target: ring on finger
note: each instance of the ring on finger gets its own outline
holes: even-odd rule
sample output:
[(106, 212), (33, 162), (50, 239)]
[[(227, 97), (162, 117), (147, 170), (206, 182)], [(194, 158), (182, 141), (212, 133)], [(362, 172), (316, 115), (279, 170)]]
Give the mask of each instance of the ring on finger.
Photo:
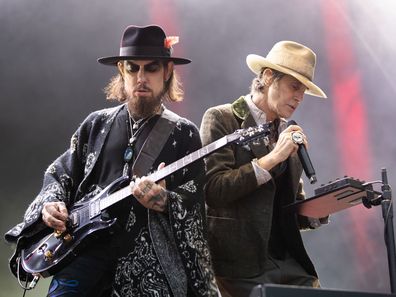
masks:
[(292, 140), (295, 144), (302, 144), (304, 141), (304, 136), (301, 132), (297, 131), (293, 131), (295, 132), (291, 132), (291, 136)]

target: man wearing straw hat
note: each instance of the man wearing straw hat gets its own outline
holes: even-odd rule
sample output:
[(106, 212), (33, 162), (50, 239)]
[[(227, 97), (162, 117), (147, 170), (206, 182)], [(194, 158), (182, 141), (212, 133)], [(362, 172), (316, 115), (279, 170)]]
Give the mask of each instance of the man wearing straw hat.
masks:
[(291, 117), (303, 100), (304, 94), (325, 98), (325, 93), (312, 82), (316, 60), (315, 52), (303, 45), (290, 41), (282, 41), (275, 44), (266, 57), (255, 55), (247, 55), (247, 65), (256, 75), (252, 82), (250, 94), (240, 97), (232, 103), (213, 107), (207, 110), (203, 117), (200, 130), (202, 142), (206, 145), (238, 129), (270, 122), (276, 127), (270, 138), (260, 144), (254, 143), (244, 146), (231, 146), (223, 148), (212, 154), (206, 159), (207, 171), (207, 182), (205, 188), (208, 224), (208, 237), (217, 283), (223, 296), (248, 296), (255, 286), (265, 283), (286, 284), (317, 287), (319, 283), (315, 269), (305, 250), (300, 234), (300, 229), (314, 228), (320, 225), (320, 221), (305, 217), (297, 217), (293, 214), (286, 215), (282, 211), (282, 206), (304, 198), (301, 177), (302, 167), (297, 155), (298, 144), (293, 141), (292, 134), (297, 134), (307, 146), (307, 140), (301, 127), (294, 125), (287, 126), (286, 119)]
[[(129, 26), (123, 33), (119, 55), (100, 58), (99, 63), (115, 67), (118, 73), (105, 89), (108, 99), (115, 99), (122, 103), (115, 107), (93, 112), (85, 119), (71, 139), (71, 147), (51, 164), (45, 173), (42, 190), (26, 211), (24, 221), (6, 233), (6, 239), (13, 243), (19, 239), (16, 254), (10, 261), (12, 271), (19, 272), (24, 268), (17, 264), (16, 259), (26, 243), (40, 231), (48, 227), (56, 230), (60, 236), (73, 230), (70, 226), (78, 225), (78, 217), (68, 216), (70, 208), (75, 204), (93, 200), (109, 185), (120, 193), (127, 193), (125, 198), (101, 213), (103, 225), (110, 219), (117, 218), (116, 224), (111, 230), (113, 235), (106, 234), (94, 239), (67, 265), (55, 273), (47, 296), (134, 296), (218, 296), (211, 267), (204, 227), (206, 219), (203, 192), (204, 164), (202, 160), (173, 173), (156, 183), (145, 175), (178, 160), (201, 147), (199, 132), (195, 125), (165, 108), (163, 101), (176, 102), (182, 100), (183, 93), (173, 65), (189, 64), (190, 60), (171, 56), (172, 46), (178, 41), (178, 37), (167, 37), (161, 27), (152, 25), (147, 27)], [(107, 200), (101, 199), (99, 204), (89, 204), (89, 214), (94, 213)], [(58, 251), (53, 251), (47, 256), (46, 260), (51, 261)], [(138, 177), (129, 185), (132, 176)], [(37, 249), (28, 256), (36, 255)], [(46, 249), (45, 244), (38, 249)]]

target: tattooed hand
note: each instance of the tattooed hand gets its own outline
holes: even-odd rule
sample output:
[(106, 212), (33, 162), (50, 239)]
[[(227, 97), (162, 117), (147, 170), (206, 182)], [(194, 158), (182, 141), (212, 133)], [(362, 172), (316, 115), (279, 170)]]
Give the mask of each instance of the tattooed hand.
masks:
[[(155, 210), (161, 212), (166, 211), (168, 199), (166, 189), (166, 184), (164, 179), (157, 184), (150, 180), (146, 177), (142, 177), (135, 180), (135, 182), (131, 183), (132, 191), (133, 196), (137, 198), (137, 199), (144, 207)], [(163, 168), (166, 164), (162, 163), (158, 166), (158, 170)]]

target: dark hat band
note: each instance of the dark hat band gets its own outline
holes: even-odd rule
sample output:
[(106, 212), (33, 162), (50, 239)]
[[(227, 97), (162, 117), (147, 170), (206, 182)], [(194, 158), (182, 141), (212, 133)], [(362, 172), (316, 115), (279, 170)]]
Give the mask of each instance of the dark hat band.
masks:
[(120, 50), (120, 56), (143, 56), (148, 57), (146, 56), (160, 57), (169, 58), (171, 54), (170, 49), (164, 48), (165, 47), (144, 46), (130, 46), (126, 47), (121, 47)]

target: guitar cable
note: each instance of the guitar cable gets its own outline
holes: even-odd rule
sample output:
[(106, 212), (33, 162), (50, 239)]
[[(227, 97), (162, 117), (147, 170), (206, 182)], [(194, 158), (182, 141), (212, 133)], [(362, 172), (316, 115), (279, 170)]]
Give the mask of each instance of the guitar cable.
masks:
[(27, 290), (26, 288), (28, 283), (28, 278), (26, 278), (25, 285), (25, 287), (23, 289), (23, 297), (25, 297)]
[(36, 286), (40, 278), (40, 276), (39, 275), (35, 275), (29, 285), (28, 284), (29, 279), (27, 275), (25, 285), (21, 283), (20, 268), (20, 257), (17, 257), (16, 261), (17, 263), (17, 279), (20, 286), (24, 291), (23, 293), (23, 297), (25, 296), (26, 292), (26, 291), (31, 290)]

